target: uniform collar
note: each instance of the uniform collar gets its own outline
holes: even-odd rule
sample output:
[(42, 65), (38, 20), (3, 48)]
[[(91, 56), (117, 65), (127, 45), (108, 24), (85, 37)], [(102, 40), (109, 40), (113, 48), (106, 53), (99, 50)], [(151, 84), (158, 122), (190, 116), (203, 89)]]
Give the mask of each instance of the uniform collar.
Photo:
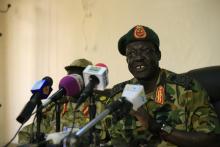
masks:
[[(146, 93), (147, 100), (148, 99), (155, 100), (157, 89), (157, 88), (161, 86), (165, 88), (166, 73), (166, 70), (161, 68), (160, 71), (156, 84), (156, 89), (149, 93)], [(134, 84), (139, 84), (138, 80), (135, 78), (132, 79), (132, 80)]]

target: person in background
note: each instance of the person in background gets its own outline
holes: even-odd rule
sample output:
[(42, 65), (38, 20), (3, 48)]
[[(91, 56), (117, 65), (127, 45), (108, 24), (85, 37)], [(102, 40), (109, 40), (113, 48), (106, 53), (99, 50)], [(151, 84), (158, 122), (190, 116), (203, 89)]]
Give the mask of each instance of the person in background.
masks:
[[(87, 123), (89, 122), (89, 104), (88, 100), (80, 106), (80, 107), (76, 112), (74, 109), (79, 96), (71, 97), (69, 97), (65, 96), (65, 98), (63, 97), (60, 102), (61, 106), (61, 112), (60, 116), (61, 120), (60, 119), (61, 125), (61, 131), (69, 131), (74, 124), (74, 128), (78, 128), (78, 129), (82, 127)], [(56, 129), (55, 110), (54, 103), (52, 103), (44, 110), (43, 111), (43, 118), (41, 124), (41, 132), (46, 133), (44, 134), (54, 133)], [(69, 65), (65, 67), (65, 69), (68, 75), (73, 74), (77, 74), (82, 76), (83, 79), (82, 71), (89, 65), (92, 65), (92, 62), (88, 60), (84, 59), (76, 59)], [(36, 123), (34, 123), (24, 127), (19, 133), (18, 136), (18, 140), (19, 144), (27, 144), (32, 142), (33, 138), (33, 132), (36, 132)], [(96, 92), (98, 93), (93, 95), (96, 97), (97, 102), (96, 103), (97, 113), (104, 109), (104, 104), (106, 99), (106, 95), (102, 95), (105, 93), (101, 92)], [(89, 143), (89, 139), (86, 139), (79, 143), (80, 146), (87, 146)], [(103, 136), (100, 130), (100, 126), (97, 125), (97, 133), (98, 131), (100, 135), (99, 138), (104, 140), (105, 136), (106, 135)]]
[(129, 146), (134, 147), (174, 147), (178, 146), (185, 147), (197, 147), (220, 146), (219, 138), (220, 132), (220, 124), (217, 115), (209, 101), (209, 97), (205, 89), (195, 80), (183, 74), (178, 74), (159, 67), (159, 62), (161, 58), (160, 43), (158, 35), (150, 28), (142, 25), (135, 26), (119, 39), (118, 45), (118, 49), (121, 55), (125, 56), (128, 66), (129, 71), (134, 77), (131, 79), (113, 86), (111, 94), (112, 93), (113, 100), (117, 100), (121, 95), (126, 84), (140, 84), (144, 86), (147, 102), (136, 111), (132, 110), (129, 115), (125, 115), (120, 121), (115, 121), (114, 115), (105, 119), (108, 130), (111, 138), (109, 142), (112, 146), (121, 147)]

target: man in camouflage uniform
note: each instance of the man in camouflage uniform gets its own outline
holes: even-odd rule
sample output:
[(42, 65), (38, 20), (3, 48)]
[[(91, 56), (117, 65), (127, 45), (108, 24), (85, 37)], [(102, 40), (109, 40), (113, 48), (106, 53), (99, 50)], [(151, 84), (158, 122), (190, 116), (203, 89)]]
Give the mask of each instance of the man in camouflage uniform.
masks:
[(129, 70), (135, 78), (115, 85), (112, 90), (112, 96), (114, 100), (119, 98), (126, 84), (140, 84), (144, 86), (146, 95), (147, 103), (136, 111), (132, 111), (122, 119), (118, 121), (114, 121), (117, 114), (113, 114), (113, 117), (110, 116), (105, 118), (106, 127), (109, 128), (109, 133), (111, 137), (109, 144), (116, 146), (129, 146), (134, 147), (138, 146), (157, 147), (170, 147), (181, 146), (185, 147), (206, 146), (220, 146), (218, 142), (220, 131), (220, 125), (216, 114), (213, 109), (213, 107), (209, 102), (209, 98), (206, 91), (193, 79), (185, 75), (177, 74), (159, 67), (159, 61), (161, 58), (161, 53), (159, 47), (159, 39), (156, 33), (148, 27), (139, 25), (134, 27), (127, 33), (121, 37), (118, 43), (118, 48), (120, 53), (125, 56), (127, 61)]
[[(89, 115), (88, 110), (89, 104), (88, 99), (77, 111), (73, 111), (76, 105), (77, 99), (78, 96), (74, 97), (68, 97), (64, 98), (60, 101), (62, 113), (60, 114), (61, 120), (60, 119), (61, 125), (61, 131), (66, 131), (70, 130), (73, 125), (73, 120), (74, 122), (74, 128), (80, 128), (84, 126), (85, 124), (89, 122)], [(47, 134), (55, 132), (56, 129), (55, 108), (53, 103), (46, 108), (46, 110), (43, 110), (43, 118), (41, 122), (41, 132)], [(78, 59), (73, 61), (70, 65), (65, 67), (65, 71), (66, 70), (68, 75), (71, 74), (78, 74), (82, 76), (82, 72), (85, 68), (87, 66), (92, 64), (91, 62), (85, 59)], [(36, 132), (36, 123), (28, 125), (21, 130), (18, 135), (19, 139), (19, 144), (23, 144), (32, 143), (33, 132)], [(96, 94), (94, 94), (97, 101), (96, 105), (97, 111), (97, 113), (104, 109), (104, 104), (103, 106), (105, 99), (106, 99), (104, 95)], [(85, 139), (82, 145), (87, 145), (89, 144), (88, 139)], [(100, 139), (103, 139), (102, 134), (100, 134)], [(100, 126), (96, 125), (98, 126), (96, 127), (100, 129)], [(75, 114), (75, 118), (74, 120), (74, 116)], [(101, 132), (103, 131), (98, 131)]]

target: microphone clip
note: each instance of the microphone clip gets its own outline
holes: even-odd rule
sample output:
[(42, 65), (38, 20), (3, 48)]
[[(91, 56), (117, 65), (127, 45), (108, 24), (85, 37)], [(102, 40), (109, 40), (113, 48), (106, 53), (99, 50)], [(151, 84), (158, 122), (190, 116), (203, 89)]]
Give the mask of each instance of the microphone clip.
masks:
[(133, 106), (134, 105), (127, 100), (125, 99), (127, 98), (123, 97), (118, 100), (121, 101), (121, 103), (119, 107), (112, 113), (112, 118), (113, 116), (112, 120), (113, 124), (115, 124), (120, 120), (126, 116), (130, 111)]

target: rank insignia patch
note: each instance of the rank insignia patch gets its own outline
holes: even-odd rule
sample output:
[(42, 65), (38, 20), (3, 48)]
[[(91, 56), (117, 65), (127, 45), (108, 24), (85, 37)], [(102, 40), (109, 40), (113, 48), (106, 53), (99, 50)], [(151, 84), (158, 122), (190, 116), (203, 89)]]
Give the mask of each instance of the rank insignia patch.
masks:
[(89, 106), (88, 105), (84, 105), (82, 110), (84, 117), (88, 117), (89, 113)]
[(158, 88), (157, 86), (156, 95), (155, 102), (162, 105), (163, 103), (164, 105), (165, 91), (165, 90), (163, 86), (159, 86)]

